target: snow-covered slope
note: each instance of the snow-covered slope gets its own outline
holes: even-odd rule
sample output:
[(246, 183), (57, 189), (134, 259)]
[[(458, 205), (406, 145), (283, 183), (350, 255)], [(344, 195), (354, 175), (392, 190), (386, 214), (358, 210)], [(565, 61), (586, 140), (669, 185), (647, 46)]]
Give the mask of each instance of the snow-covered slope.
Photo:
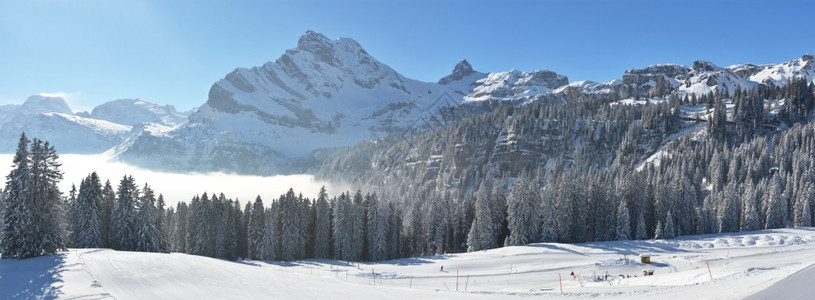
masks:
[[(468, 253), (401, 259), (376, 263), (343, 262), (334, 260), (315, 260), (284, 262), (242, 261), (234, 262), (191, 255), (123, 252), (106, 249), (75, 249), (57, 255), (19, 260), (0, 259), (0, 299), (62, 298), (67, 299), (253, 299), (260, 298), (311, 299), (320, 298), (343, 299), (474, 299), (513, 299), (535, 297), (581, 299), (741, 299), (749, 295), (766, 296), (777, 290), (775, 283), (796, 287), (795, 295), (812, 295), (815, 289), (805, 272), (811, 272), (812, 254), (815, 249), (815, 232), (811, 227), (725, 234), (686, 236), (673, 240), (619, 241), (572, 244), (541, 243)], [(651, 264), (641, 264), (638, 254), (651, 254)], [(653, 276), (643, 276), (643, 269), (654, 271)]]
[(811, 82), (815, 82), (815, 55), (807, 54), (798, 59), (777, 65), (768, 65), (760, 71), (750, 76), (749, 75), (750, 80), (761, 83), (770, 84), (777, 86), (785, 86), (788, 80), (795, 79), (806, 78), (807, 81)]

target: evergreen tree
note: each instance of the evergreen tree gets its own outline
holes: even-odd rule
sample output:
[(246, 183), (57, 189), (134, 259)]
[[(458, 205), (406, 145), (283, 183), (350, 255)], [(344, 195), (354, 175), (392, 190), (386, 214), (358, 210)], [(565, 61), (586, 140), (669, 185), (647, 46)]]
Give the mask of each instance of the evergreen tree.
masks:
[(166, 252), (163, 248), (164, 243), (162, 231), (156, 223), (157, 210), (155, 204), (156, 200), (153, 190), (145, 183), (141, 195), (138, 201), (138, 210), (136, 218), (135, 235), (135, 248), (132, 250), (146, 252)]
[(275, 213), (271, 208), (264, 213), (266, 215), (265, 220), (265, 225), (262, 231), (262, 238), (259, 247), (259, 255), (260, 259), (265, 260), (273, 260), (277, 259), (277, 252), (276, 245), (278, 237), (278, 231), (275, 224), (276, 224), (274, 217)]
[(765, 205), (767, 210), (766, 213), (765, 229), (784, 228), (787, 215), (787, 210), (786, 197), (783, 193), (783, 185), (781, 182), (780, 176), (774, 176), (774, 177), (769, 188), (770, 189), (765, 201), (767, 204)]
[(802, 213), (801, 222), (800, 226), (804, 227), (808, 227), (813, 226), (811, 213), (810, 202), (805, 200), (803, 204), (803, 208)]
[(66, 221), (64, 217), (65, 209), (61, 200), (57, 184), (62, 178), (62, 174), (59, 169), (58, 156), (53, 146), (36, 138), (30, 142), (23, 132), (20, 137), (13, 162), (12, 169), (7, 178), (6, 188), (4, 194), (2, 221), (0, 232), (0, 257), (5, 258), (25, 258), (54, 253), (59, 250), (65, 249), (65, 240), (67, 233), (60, 223)]
[(331, 209), (325, 187), (321, 187), (321, 188), (316, 201), (315, 236), (314, 241), (314, 258), (329, 258), (332, 256), (330, 252), (332, 240), (331, 233), (332, 233), (331, 226)]
[(261, 248), (262, 243), (267, 221), (266, 218), (265, 209), (261, 198), (258, 195), (252, 207), (247, 231), (248, 251), (248, 257), (251, 259), (263, 259)]
[(627, 202), (624, 200), (620, 202), (620, 208), (618, 209), (617, 226), (617, 233), (616, 240), (631, 240), (631, 230), (630, 226), (631, 224), (630, 219), (630, 215)]
[(369, 248), (368, 252), (370, 261), (382, 261), (388, 259), (387, 238), (389, 225), (388, 220), (387, 207), (382, 204), (378, 199), (376, 193), (367, 196), (368, 208), (367, 213), (368, 243)]
[(137, 229), (138, 224), (137, 219), (137, 201), (139, 197), (137, 187), (132, 176), (124, 176), (118, 187), (116, 204), (112, 216), (113, 223), (112, 228), (112, 249), (130, 251), (136, 249), (136, 244), (138, 240), (136, 236)]
[(35, 240), (38, 244), (36, 248), (41, 250), (42, 254), (49, 254), (65, 248), (65, 238), (67, 234), (60, 223), (62, 212), (60, 207), (61, 193), (56, 185), (62, 178), (62, 172), (58, 169), (61, 165), (58, 161), (58, 156), (53, 146), (36, 138), (31, 142), (31, 173), (32, 184), (29, 196), (35, 208), (34, 224)]
[(288, 261), (296, 259), (301, 257), (304, 250), (303, 248), (305, 239), (301, 232), (302, 220), (300, 210), (301, 208), (293, 189), (289, 189), (287, 193), (279, 198), (279, 210), (278, 217), (280, 221), (279, 231), (281, 240), (280, 245), (281, 251), (279, 254), (281, 260)]
[(112, 228), (113, 224), (112, 217), (116, 201), (116, 197), (115, 192), (109, 180), (106, 180), (105, 184), (102, 190), (102, 195), (100, 211), (100, 223), (103, 242), (103, 247), (108, 248), (112, 248), (112, 234), (113, 230)]
[(29, 192), (32, 188), (31, 160), (28, 147), (30, 142), (23, 132), (20, 137), (10, 173), (7, 175), (5, 205), (0, 242), (0, 257), (5, 258), (24, 258), (36, 256), (43, 254), (38, 242), (31, 224), (35, 224), (35, 215), (37, 211), (30, 199)]
[(637, 219), (637, 225), (635, 237), (638, 240), (643, 240), (648, 238), (644, 215), (642, 212), (640, 212)]
[(662, 237), (664, 239), (672, 239), (676, 237), (676, 229), (674, 219), (672, 216), (672, 212), (669, 210), (666, 217), (665, 229), (664, 229)]
[(102, 229), (100, 219), (102, 199), (102, 187), (97, 173), (94, 172), (89, 175), (81, 182), (75, 205), (76, 209), (74, 211), (76, 221), (74, 227), (74, 247), (83, 248), (98, 248), (103, 247)]
[(506, 245), (511, 246), (524, 245), (528, 243), (537, 241), (538, 235), (537, 227), (540, 222), (536, 203), (537, 197), (529, 191), (529, 185), (526, 172), (522, 174), (513, 185), (512, 191), (507, 199), (507, 218), (509, 231), (510, 233)]
[(179, 202), (176, 207), (175, 222), (175, 227), (173, 241), (173, 251), (181, 253), (189, 253), (186, 242), (187, 240), (187, 224), (189, 211), (186, 202)]
[(541, 214), (541, 231), (540, 242), (556, 242), (558, 238), (557, 235), (556, 206), (555, 202), (554, 185), (549, 185), (542, 191)]

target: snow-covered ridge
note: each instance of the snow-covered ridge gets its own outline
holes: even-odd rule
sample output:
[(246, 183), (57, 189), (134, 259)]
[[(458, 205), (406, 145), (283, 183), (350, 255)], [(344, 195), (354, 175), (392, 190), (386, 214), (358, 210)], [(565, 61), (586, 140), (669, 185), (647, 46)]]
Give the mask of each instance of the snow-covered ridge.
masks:
[(803, 79), (809, 82), (815, 82), (815, 57), (809, 53), (800, 58), (788, 62), (777, 64), (757, 65), (748, 63), (724, 67), (720, 67), (709, 61), (698, 60), (690, 67), (674, 64), (665, 64), (648, 66), (644, 68), (627, 70), (623, 76), (623, 82), (619, 90), (623, 97), (641, 96), (652, 97), (663, 97), (673, 93), (682, 96), (689, 94), (704, 94), (722, 92), (726, 91), (732, 93), (737, 89), (754, 89), (760, 84), (776, 86), (784, 86), (792, 79)]

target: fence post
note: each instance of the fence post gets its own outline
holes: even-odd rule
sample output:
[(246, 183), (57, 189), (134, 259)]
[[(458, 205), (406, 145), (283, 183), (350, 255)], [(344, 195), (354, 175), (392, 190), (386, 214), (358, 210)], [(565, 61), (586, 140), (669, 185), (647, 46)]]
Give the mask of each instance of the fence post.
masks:
[(560, 288), (560, 292), (563, 293), (562, 281), (562, 277), (560, 273), (558, 274), (559, 278)]

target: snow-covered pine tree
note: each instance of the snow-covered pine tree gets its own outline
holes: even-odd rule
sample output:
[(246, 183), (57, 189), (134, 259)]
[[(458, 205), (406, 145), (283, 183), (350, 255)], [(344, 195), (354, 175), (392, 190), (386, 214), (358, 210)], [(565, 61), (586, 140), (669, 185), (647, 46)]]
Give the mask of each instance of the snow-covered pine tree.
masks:
[(159, 235), (158, 240), (160, 241), (159, 248), (159, 252), (170, 252), (170, 237), (168, 228), (166, 227), (170, 225), (165, 222), (167, 215), (167, 211), (165, 207), (165, 201), (163, 196), (160, 192), (156, 200), (155, 224)]
[(112, 228), (113, 224), (112, 217), (116, 201), (116, 197), (115, 192), (109, 180), (106, 180), (105, 184), (102, 190), (102, 195), (100, 211), (100, 221), (103, 243), (103, 247), (108, 248), (112, 248), (112, 234), (113, 230)]
[(558, 240), (557, 223), (556, 213), (557, 213), (556, 203), (555, 184), (552, 176), (550, 176), (545, 188), (541, 191), (541, 215), (540, 242), (555, 242)]
[(348, 194), (342, 193), (337, 199), (335, 206), (334, 213), (333, 235), (334, 239), (334, 254), (337, 259), (349, 261), (358, 259), (356, 252), (354, 249), (354, 223), (353, 219), (354, 217), (353, 204)]
[(156, 217), (155, 194), (149, 185), (145, 184), (142, 190), (141, 196), (138, 201), (138, 211), (136, 219), (136, 232), (135, 236), (136, 240), (135, 251), (150, 252), (164, 252), (162, 245), (164, 244), (162, 232), (157, 226), (156, 221)]
[(81, 248), (98, 248), (103, 247), (103, 243), (100, 218), (102, 198), (102, 187), (97, 173), (94, 172), (89, 175), (81, 182), (79, 191), (76, 200), (74, 213), (76, 222), (73, 229), (74, 243), (74, 247)]
[(748, 183), (741, 196), (742, 206), (742, 221), (740, 229), (742, 231), (754, 231), (760, 229), (760, 218), (757, 210), (755, 206), (756, 201), (755, 196), (754, 188), (752, 186), (752, 180), (748, 178)]
[(509, 231), (506, 246), (513, 246), (524, 245), (537, 240), (538, 234), (537, 227), (539, 223), (538, 212), (536, 202), (536, 198), (529, 190), (528, 174), (524, 171), (518, 178), (514, 184), (507, 199), (507, 219)]
[(808, 227), (813, 226), (812, 221), (810, 202), (811, 201), (804, 200), (801, 220), (800, 226), (804, 227)]
[(433, 191), (431, 194), (428, 201), (423, 204), (424, 215), (423, 226), (426, 249), (424, 250), (424, 254), (433, 255), (443, 254), (446, 250), (447, 242), (449, 238), (448, 234), (449, 222), (448, 216), (449, 210), (449, 205), (438, 192)]
[[(252, 202), (251, 200), (246, 203), (242, 212), (239, 237), (238, 242), (238, 257), (243, 258), (249, 258), (248, 252), (249, 242), (248, 244), (249, 237), (248, 233), (249, 223), (251, 217), (252, 211)], [(236, 200), (236, 205), (238, 202)]]
[(137, 240), (136, 233), (138, 229), (137, 212), (137, 202), (139, 198), (139, 192), (132, 176), (124, 176), (120, 183), (118, 188), (116, 204), (112, 216), (112, 243), (113, 249), (129, 251), (136, 249)]
[(279, 254), (280, 259), (286, 261), (297, 259), (302, 251), (299, 246), (303, 243), (304, 236), (301, 235), (301, 229), (300, 206), (294, 191), (290, 188), (287, 193), (279, 198), (279, 207), (278, 218), (280, 222), (279, 232), (281, 241), (280, 244), (281, 251)]
[(654, 239), (665, 239), (665, 237), (663, 233), (663, 225), (662, 220), (658, 220), (656, 225), (655, 228), (654, 235)]
[(717, 214), (718, 226), (718, 232), (735, 232), (739, 230), (740, 219), (739, 218), (741, 214), (739, 206), (740, 200), (739, 194), (737, 190), (735, 181), (730, 181), (725, 187), (718, 204)]
[(676, 229), (674, 219), (672, 216), (672, 212), (673, 211), (669, 210), (666, 217), (665, 229), (664, 229), (662, 237), (664, 239), (672, 239), (676, 237)]
[(261, 260), (276, 260), (278, 256), (277, 255), (277, 249), (278, 232), (274, 216), (274, 212), (272, 208), (268, 210), (263, 213), (266, 215), (264, 227), (262, 231), (262, 238), (259, 247), (259, 254)]
[(480, 185), (479, 189), (475, 194), (475, 216), (468, 235), (468, 252), (492, 249), (498, 247), (496, 239), (497, 231), (502, 230), (496, 224), (494, 218), (497, 214), (491, 211), (494, 209), (491, 198), (489, 182), (491, 179), (485, 178)]
[(258, 195), (252, 207), (247, 230), (248, 258), (257, 260), (259, 259), (263, 259), (261, 247), (265, 229), (266, 227), (266, 218), (265, 209), (261, 197)]
[(794, 210), (793, 214), (794, 218), (794, 226), (799, 227), (807, 227), (811, 225), (811, 219), (808, 223), (804, 221), (805, 213), (809, 216), (809, 202), (813, 195), (813, 188), (812, 183), (808, 182), (801, 188), (799, 195), (796, 199), (794, 206)]
[(173, 235), (172, 251), (183, 253), (188, 253), (187, 244), (186, 245), (187, 228), (188, 212), (189, 214), (188, 205), (184, 201), (178, 203), (176, 207), (174, 237)]
[(647, 230), (644, 215), (641, 210), (638, 216), (637, 221), (637, 225), (635, 237), (638, 240), (643, 240), (648, 238)]
[(225, 206), (227, 212), (224, 217), (226, 219), (221, 223), (227, 228), (225, 237), (222, 243), (224, 258), (231, 260), (235, 260), (239, 257), (239, 251), (238, 247), (239, 243), (241, 227), (241, 219), (242, 215), (239, 202), (228, 199)]
[(765, 199), (766, 214), (765, 229), (783, 228), (785, 226), (785, 222), (787, 218), (787, 210), (786, 195), (783, 194), (783, 183), (781, 182), (780, 175), (775, 175), (771, 181), (769, 187), (769, 191), (766, 196)]
[(316, 202), (315, 232), (314, 243), (314, 258), (328, 258), (332, 257), (330, 252), (332, 240), (331, 236), (332, 232), (331, 223), (331, 209), (326, 191), (325, 186), (322, 186), (319, 192)]
[(37, 212), (30, 200), (28, 192), (32, 186), (31, 163), (28, 146), (30, 142), (24, 132), (20, 137), (13, 162), (12, 169), (7, 177), (6, 187), (5, 208), (2, 223), (2, 236), (0, 236), (0, 257), (5, 258), (26, 258), (41, 255), (42, 251), (39, 247), (31, 224), (35, 224), (34, 216)]
[[(76, 213), (77, 207), (76, 208), (77, 196), (78, 192), (76, 188), (75, 184), (72, 184), (69, 193), (68, 197), (62, 199), (62, 206), (64, 210), (65, 231), (67, 236), (66, 246), (71, 248), (75, 247), (76, 241), (76, 233), (74, 229), (79, 221), (78, 217)], [(80, 187), (84, 184), (84, 179), (81, 180)]]
[(616, 234), (617, 232), (616, 239), (619, 240), (631, 240), (631, 230), (630, 213), (627, 202), (624, 198), (620, 203), (618, 210), (617, 217)]
[(382, 261), (388, 259), (387, 237), (389, 227), (387, 210), (387, 206), (382, 203), (378, 198), (376, 193), (366, 195), (368, 204), (367, 216), (368, 230), (368, 242), (369, 248), (368, 252), (370, 261)]
[(43, 254), (50, 254), (65, 248), (66, 233), (60, 221), (64, 220), (60, 206), (61, 194), (57, 186), (58, 182), (62, 179), (62, 172), (58, 169), (61, 165), (58, 161), (58, 156), (55, 149), (46, 141), (44, 142), (36, 138), (32, 140), (30, 153), (31, 157), (32, 186), (30, 198), (34, 205), (36, 213), (34, 217), (35, 240), (38, 244), (37, 248), (41, 250)]
[(365, 243), (365, 215), (363, 202), (364, 200), (361, 190), (357, 190), (353, 197), (350, 207), (351, 225), (352, 232), (351, 234), (352, 242), (349, 244), (350, 248), (346, 253), (349, 260), (355, 261), (363, 259), (363, 251)]
[(555, 206), (556, 208), (556, 217), (558, 237), (558, 242), (572, 242), (572, 236), (573, 230), (572, 230), (574, 218), (572, 197), (575, 193), (571, 190), (574, 186), (567, 181), (567, 176), (560, 176), (557, 182)]

